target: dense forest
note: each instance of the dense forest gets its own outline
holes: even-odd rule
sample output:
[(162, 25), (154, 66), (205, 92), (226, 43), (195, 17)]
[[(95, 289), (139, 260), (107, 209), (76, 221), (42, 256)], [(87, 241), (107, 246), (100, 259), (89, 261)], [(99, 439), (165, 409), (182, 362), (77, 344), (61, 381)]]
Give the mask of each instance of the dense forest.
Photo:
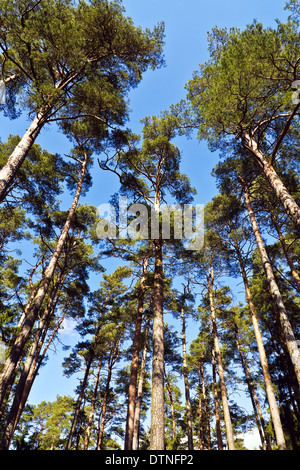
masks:
[[(267, 28), (256, 20), (243, 29), (214, 27), (207, 35), (209, 58), (196, 69), (185, 86), (185, 97), (153, 117), (145, 112), (140, 135), (128, 128), (129, 92), (139, 85), (148, 70), (156, 71), (164, 66), (164, 21), (149, 29), (136, 26), (126, 14), (121, 0), (0, 0), (1, 114), (11, 120), (11, 133), (7, 141), (0, 141), (0, 446), (1, 450), (246, 450), (242, 435), (255, 428), (259, 434), (258, 450), (300, 450), (300, 181), (299, 177), (300, 109), (300, 0), (288, 0), (284, 7), (289, 19)], [(188, 174), (182, 173), (181, 139), (201, 140), (220, 157), (212, 173), (219, 191), (200, 213), (201, 247), (186, 235), (197, 232), (196, 192)], [(79, 340), (75, 346), (65, 345), (65, 357), (61, 366), (65, 376), (79, 378), (72, 397), (58, 387), (56, 401), (31, 404), (30, 393), (41, 372), (49, 366), (49, 354), (67, 320), (74, 322)], [(94, 185), (99, 187), (108, 174), (117, 178), (119, 190), (111, 196), (106, 212), (81, 201)], [(53, 154), (36, 142), (39, 134), (54, 124), (69, 141), (72, 149), (68, 154)], [(22, 115), (30, 116), (28, 129), (21, 137), (14, 132), (14, 121)], [(24, 269), (19, 246), (30, 246), (34, 256)], [(183, 218), (189, 213), (193, 231), (184, 230)], [(98, 289), (90, 289), (90, 275), (98, 278)], [(116, 225), (107, 216), (108, 208), (114, 209)], [(167, 229), (164, 224), (166, 207), (170, 207)], [(101, 179), (95, 178), (95, 168), (101, 171)], [(239, 296), (231, 287), (238, 284)], [(244, 396), (251, 405), (245, 408)], [(113, 269), (106, 269), (108, 259)]]

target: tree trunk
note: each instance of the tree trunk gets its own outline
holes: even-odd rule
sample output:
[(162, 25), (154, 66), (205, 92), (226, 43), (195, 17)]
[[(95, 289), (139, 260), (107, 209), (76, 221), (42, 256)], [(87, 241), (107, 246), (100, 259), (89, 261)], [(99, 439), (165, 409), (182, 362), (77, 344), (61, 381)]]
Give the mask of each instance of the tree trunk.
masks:
[(229, 450), (235, 450), (234, 438), (231, 420), (229, 408), (223, 367), (220, 348), (218, 336), (216, 320), (216, 316), (213, 297), (213, 286), (214, 278), (213, 269), (211, 266), (210, 278), (208, 288), (209, 300), (210, 304), (212, 327), (212, 331), (214, 343), (214, 347), (216, 355), (218, 367), (218, 373), (220, 381), (220, 385), (223, 408), (224, 417), (226, 432), (227, 442)]
[(200, 362), (199, 368), (201, 377), (202, 387), (202, 394), (205, 405), (205, 412), (206, 410), (205, 416), (206, 422), (207, 438), (208, 450), (211, 450), (211, 442), (210, 421), (210, 414), (209, 405), (206, 393), (205, 379), (204, 370), (204, 364)]
[(158, 239), (154, 240), (155, 258), (154, 291), (154, 308), (153, 331), (153, 354), (152, 377), (151, 429), (150, 436), (150, 450), (164, 450), (165, 445), (164, 442), (164, 331), (163, 308), (163, 275), (162, 252), (162, 241)]
[(46, 334), (48, 330), (48, 325), (45, 329), (42, 337), (39, 344), (33, 361), (27, 377), (21, 403), (21, 408), (20, 412), (22, 412), (25, 405), (33, 384), (48, 350), (55, 336), (62, 324), (66, 315), (68, 307), (65, 310), (56, 327), (53, 331), (48, 340), (43, 351), (41, 352), (45, 339)]
[[(268, 440), (265, 436), (265, 426), (261, 410), (256, 392), (253, 383), (245, 353), (242, 349), (240, 344), (238, 331), (236, 333), (236, 343), (238, 351), (240, 355), (241, 363), (243, 368), (248, 389), (258, 429), (262, 445), (263, 450), (266, 450), (266, 442)], [(267, 450), (271, 450), (270, 444)]]
[(286, 311), (273, 271), (272, 266), (263, 241), (257, 224), (256, 218), (252, 209), (250, 199), (249, 187), (244, 182), (244, 193), (245, 201), (258, 248), (263, 266), (266, 274), (267, 280), (272, 298), (280, 319), (280, 322), (287, 347), (295, 372), (300, 387), (300, 354), (291, 324)]
[(128, 403), (126, 424), (125, 437), (124, 450), (132, 450), (132, 444), (134, 428), (134, 420), (135, 406), (139, 360), (139, 359), (141, 328), (144, 306), (144, 301), (146, 286), (145, 287), (147, 269), (149, 261), (149, 255), (143, 261), (143, 266), (138, 297), (138, 306), (135, 327), (135, 332), (133, 342), (133, 349), (131, 366), (129, 387), (128, 396)]
[(92, 426), (94, 415), (95, 404), (97, 396), (98, 391), (98, 387), (100, 379), (100, 375), (102, 364), (102, 358), (100, 358), (97, 373), (95, 379), (94, 389), (91, 403), (91, 407), (88, 421), (88, 425), (86, 431), (84, 445), (84, 450), (88, 450), (88, 448), (92, 427)]
[(168, 392), (170, 403), (171, 412), (172, 422), (172, 439), (174, 440), (176, 437), (176, 425), (174, 407), (174, 403), (171, 387), (167, 376), (165, 373), (166, 383), (166, 387)]
[(140, 414), (141, 406), (143, 395), (143, 390), (144, 380), (146, 368), (146, 360), (147, 354), (148, 340), (150, 324), (150, 316), (149, 316), (146, 327), (145, 332), (145, 336), (144, 345), (141, 363), (140, 370), (140, 374), (138, 384), (137, 395), (136, 400), (134, 420), (134, 428), (133, 437), (132, 450), (138, 450), (139, 440), (139, 436)]
[(199, 385), (199, 391), (198, 406), (199, 426), (199, 450), (204, 450), (204, 442), (203, 419), (203, 403), (202, 396), (201, 383), (200, 376), (201, 378), (200, 372), (198, 369)]
[(71, 450), (72, 442), (80, 410), (88, 380), (88, 377), (92, 363), (95, 358), (95, 354), (94, 347), (97, 343), (99, 333), (101, 329), (101, 325), (100, 321), (104, 313), (105, 307), (110, 297), (110, 293), (106, 298), (104, 303), (104, 307), (101, 313), (96, 330), (94, 339), (90, 346), (89, 353), (89, 358), (87, 362), (86, 369), (79, 396), (77, 402), (73, 420), (66, 448), (66, 450)]
[[(105, 392), (103, 402), (101, 414), (101, 421), (100, 423), (97, 443), (97, 450), (102, 450), (104, 434), (105, 420), (108, 402), (112, 372), (113, 368), (117, 361), (120, 353), (121, 338), (120, 336), (115, 344), (111, 344), (111, 349), (108, 364), (108, 372), (107, 376)], [(123, 331), (124, 334), (124, 328)]]
[(213, 346), (212, 353), (212, 366), (213, 384), (213, 388), (214, 404), (215, 412), (216, 430), (218, 449), (219, 450), (223, 450), (223, 444), (221, 427), (220, 420), (219, 406), (218, 397), (218, 393), (216, 375), (216, 370), (215, 351)]
[(289, 193), (276, 172), (274, 168), (267, 160), (263, 154), (258, 148), (258, 146), (254, 138), (250, 137), (250, 135), (246, 133), (244, 138), (248, 141), (246, 146), (252, 153), (256, 159), (263, 170), (264, 174), (269, 182), (279, 200), (280, 200), (286, 212), (290, 218), (294, 225), (300, 234), (300, 209), (299, 207), (293, 198)]
[(255, 335), (264, 379), (266, 389), (266, 393), (270, 409), (271, 416), (273, 424), (278, 447), (285, 451), (286, 446), (279, 411), (277, 404), (269, 369), (267, 358), (261, 334), (257, 314), (254, 306), (247, 276), (241, 252), (236, 239), (234, 238), (235, 247), (238, 258), (248, 303)]
[(13, 345), (8, 358), (5, 363), (1, 376), (0, 385), (0, 405), (1, 407), (9, 384), (17, 372), (16, 367), (23, 353), (25, 345), (28, 339), (38, 315), (40, 309), (46, 295), (59, 258), (61, 254), (74, 216), (78, 203), (86, 170), (88, 158), (86, 153), (82, 166), (80, 178), (78, 182), (76, 192), (63, 229), (57, 243), (56, 248), (46, 269), (40, 286), (32, 303), (24, 321), (21, 332), (16, 339)]
[(45, 111), (40, 111), (35, 117), (25, 133), (5, 164), (0, 171), (0, 203), (2, 202), (9, 192), (13, 181), (15, 178), (18, 171), (22, 164), (35, 141), (42, 127), (45, 123), (47, 119), (49, 112)]
[(193, 441), (192, 420), (191, 405), (190, 398), (190, 394), (188, 376), (187, 358), (186, 345), (186, 334), (185, 315), (183, 307), (181, 310), (182, 332), (182, 341), (183, 363), (183, 370), (185, 390), (186, 407), (187, 417), (188, 444), (188, 450), (193, 450)]
[(282, 233), (278, 222), (274, 213), (272, 209), (272, 207), (270, 207), (272, 222), (277, 232), (282, 248), (284, 254), (288, 264), (292, 276), (295, 283), (295, 286), (298, 292), (299, 294), (300, 292), (300, 277), (295, 267), (292, 259), (290, 256), (284, 237)]
[(112, 367), (113, 367), (112, 363), (109, 363), (108, 368), (108, 372), (107, 376), (105, 392), (103, 400), (102, 408), (101, 413), (101, 418), (98, 436), (97, 445), (97, 450), (102, 450), (105, 422), (106, 413), (108, 402), (108, 396), (110, 387), (110, 383), (112, 374)]
[(54, 312), (56, 304), (58, 300), (58, 292), (61, 286), (63, 280), (61, 271), (49, 298), (47, 306), (39, 323), (39, 325), (34, 337), (19, 380), (16, 388), (13, 402), (10, 410), (6, 428), (2, 440), (0, 449), (5, 450), (9, 448), (13, 435), (27, 400), (30, 389), (31, 389), (32, 383), (29, 389), (25, 386), (36, 354), (39, 354), (39, 343), (44, 331), (44, 336), (45, 338), (52, 313)]
[(91, 354), (90, 355), (87, 362), (84, 376), (83, 380), (81, 384), (80, 392), (78, 397), (74, 414), (72, 425), (70, 431), (66, 448), (66, 450), (71, 450), (73, 438), (74, 436), (77, 423), (81, 407), (85, 392), (88, 381), (88, 378), (93, 360), (95, 355)]

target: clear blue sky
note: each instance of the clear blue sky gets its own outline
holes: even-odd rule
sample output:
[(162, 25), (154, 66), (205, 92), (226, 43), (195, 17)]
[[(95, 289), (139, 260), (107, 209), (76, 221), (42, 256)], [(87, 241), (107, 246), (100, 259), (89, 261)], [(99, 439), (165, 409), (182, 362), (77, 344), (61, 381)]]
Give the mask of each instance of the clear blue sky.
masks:
[[(171, 105), (185, 97), (184, 85), (192, 76), (193, 71), (208, 58), (207, 49), (207, 32), (215, 26), (222, 27), (244, 27), (255, 19), (267, 26), (274, 26), (276, 17), (284, 21), (288, 15), (283, 9), (285, 0), (123, 0), (127, 15), (132, 17), (136, 25), (151, 28), (160, 21), (164, 21), (166, 26), (165, 51), (166, 67), (156, 71), (148, 71), (138, 88), (132, 91), (130, 95), (131, 119), (129, 125), (136, 133), (141, 131), (140, 120), (146, 116), (157, 115)], [(178, 141), (182, 154), (182, 171), (188, 174), (198, 193), (195, 202), (204, 204), (211, 199), (216, 192), (215, 182), (210, 173), (218, 158), (218, 154), (210, 154), (204, 143), (200, 143), (195, 139), (190, 141), (182, 138)], [(36, 382), (29, 401), (37, 403), (43, 400), (54, 400), (57, 394), (73, 394), (74, 381), (61, 378), (61, 355), (52, 358), (43, 370)], [(108, 201), (110, 197), (118, 188), (118, 180), (112, 175), (104, 174), (95, 164), (94, 175), (94, 184), (85, 201), (97, 206)], [(67, 153), (69, 145), (64, 136), (58, 134), (54, 127), (43, 131), (36, 141), (51, 152)], [(9, 133), (22, 135), (28, 125), (25, 117), (14, 122), (1, 118), (0, 138), (5, 141)], [(63, 338), (64, 342), (74, 342), (71, 331), (69, 336), (66, 331)]]

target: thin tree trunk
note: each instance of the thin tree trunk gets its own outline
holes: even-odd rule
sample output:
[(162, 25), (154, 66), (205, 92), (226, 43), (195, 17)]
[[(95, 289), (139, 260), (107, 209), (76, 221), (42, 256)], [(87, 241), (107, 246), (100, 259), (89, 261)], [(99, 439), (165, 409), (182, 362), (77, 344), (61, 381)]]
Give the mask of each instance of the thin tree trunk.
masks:
[[(241, 363), (243, 368), (248, 389), (253, 409), (256, 421), (257, 426), (262, 444), (263, 450), (266, 450), (265, 426), (257, 395), (254, 386), (250, 372), (247, 360), (245, 354), (240, 345), (239, 336), (238, 332), (236, 332), (236, 343), (238, 351), (240, 355)], [(272, 450), (270, 446), (268, 446), (268, 450)]]
[(111, 295), (110, 293), (105, 300), (103, 309), (100, 316), (96, 330), (94, 339), (90, 346), (89, 353), (89, 358), (86, 367), (86, 369), (79, 396), (77, 402), (71, 429), (69, 435), (68, 441), (67, 443), (66, 450), (70, 450), (71, 448), (75, 430), (84, 395), (88, 380), (88, 377), (92, 363), (95, 358), (94, 344), (96, 345), (99, 333), (101, 329), (101, 325), (100, 321), (104, 313), (106, 305)]
[(162, 251), (162, 241), (158, 239), (154, 240), (155, 258), (154, 291), (154, 308), (153, 331), (153, 354), (152, 377), (151, 429), (150, 436), (150, 450), (164, 450), (164, 400), (164, 331), (163, 308), (163, 274)]
[(103, 400), (101, 415), (101, 419), (97, 443), (97, 450), (102, 450), (103, 440), (104, 434), (105, 420), (108, 402), (108, 397), (110, 388), (110, 384), (112, 375), (112, 370), (115, 363), (119, 354), (119, 350), (120, 342), (118, 342), (117, 346), (112, 350), (110, 356), (108, 366), (108, 372), (107, 376), (105, 392)]
[(84, 450), (87, 450), (88, 448), (91, 433), (94, 414), (95, 404), (97, 396), (98, 391), (98, 387), (100, 379), (100, 375), (102, 364), (102, 358), (100, 358), (98, 366), (97, 375), (96, 373), (94, 388), (93, 394), (91, 402), (91, 407), (88, 421), (88, 425), (86, 431), (84, 443)]
[(146, 283), (146, 275), (150, 256), (147, 256), (143, 261), (142, 275), (141, 277), (138, 298), (138, 306), (135, 327), (135, 332), (133, 342), (133, 349), (131, 366), (129, 387), (128, 396), (128, 403), (126, 424), (124, 450), (132, 450), (132, 444), (134, 428), (134, 418), (138, 371), (139, 361), (140, 341), (142, 320), (144, 307), (144, 300), (146, 288), (145, 281)]
[(277, 404), (269, 369), (267, 358), (261, 334), (257, 314), (255, 309), (244, 263), (239, 246), (235, 237), (233, 238), (242, 276), (250, 312), (259, 354), (266, 389), (266, 393), (268, 401), (276, 438), (278, 446), (284, 450), (286, 446), (279, 411)]
[(183, 363), (183, 370), (185, 390), (186, 407), (187, 417), (188, 444), (188, 450), (193, 450), (193, 440), (192, 419), (189, 384), (188, 377), (187, 357), (186, 346), (186, 334), (185, 315), (183, 307), (181, 310), (182, 332), (182, 341)]
[(18, 424), (22, 412), (25, 406), (32, 387), (36, 377), (48, 350), (55, 336), (64, 320), (67, 310), (66, 308), (59, 322), (49, 338), (45, 347), (42, 353), (40, 354), (41, 349), (44, 343), (48, 327), (47, 326), (45, 330), (42, 338), (38, 347), (37, 352), (33, 361), (26, 380), (24, 390), (21, 401), (18, 414), (16, 418)]
[(214, 279), (213, 268), (211, 267), (209, 284), (208, 287), (209, 300), (210, 304), (212, 327), (212, 331), (214, 343), (214, 347), (216, 355), (218, 367), (218, 373), (220, 381), (220, 385), (223, 408), (224, 417), (226, 432), (227, 442), (229, 450), (235, 450), (234, 438), (227, 395), (224, 373), (219, 342), (217, 328), (216, 320), (216, 316), (213, 297), (213, 285)]
[(87, 362), (84, 377), (81, 386), (79, 395), (77, 401), (72, 424), (70, 431), (66, 448), (66, 450), (71, 450), (73, 438), (74, 436), (77, 423), (81, 407), (85, 392), (88, 381), (88, 378), (93, 360), (95, 355), (91, 354), (90, 355)]
[(27, 379), (36, 354), (37, 354), (38, 346), (44, 330), (46, 335), (47, 328), (46, 324), (49, 324), (50, 318), (55, 309), (56, 304), (58, 300), (58, 296), (57, 295), (63, 280), (61, 271), (49, 298), (47, 306), (39, 323), (39, 325), (34, 337), (19, 380), (16, 388), (13, 402), (10, 410), (5, 432), (2, 438), (0, 449), (5, 450), (9, 448), (13, 435), (26, 402), (28, 395), (27, 391), (25, 391)]
[(171, 387), (167, 376), (165, 373), (166, 385), (170, 401), (171, 414), (172, 420), (172, 435), (173, 441), (176, 437), (176, 425), (174, 407), (174, 403)]
[(64, 310), (63, 314), (48, 340), (42, 353), (40, 353), (44, 343), (46, 334), (48, 330), (48, 325), (45, 329), (43, 336), (38, 347), (37, 352), (32, 363), (25, 385), (24, 393), (22, 399), (21, 406), (23, 410), (33, 384), (36, 377), (48, 350), (55, 336), (62, 324), (66, 315), (68, 307)]
[[(38, 287), (38, 286), (33, 288), (31, 281), (32, 276), (40, 262), (37, 262), (35, 266), (31, 272), (29, 279), (29, 283), (32, 291), (29, 299), (24, 309), (23, 307), (23, 312), (21, 316), (17, 325), (17, 330), (18, 332), (21, 328), (27, 313), (29, 310), (32, 302), (36, 294)], [(14, 375), (12, 375), (10, 379), (8, 384), (7, 384), (5, 401), (3, 401), (2, 406), (0, 404), (0, 419), (5, 411), (6, 403), (7, 402), (8, 402), (10, 394), (10, 392), (14, 382)], [(20, 358), (15, 368), (17, 370), (18, 370), (20, 362), (21, 362), (21, 358)], [(17, 334), (15, 334), (12, 341), (17, 337)], [(1, 379), (1, 373), (0, 375), (0, 381)]]
[(201, 377), (200, 372), (198, 369), (199, 383), (199, 393), (198, 406), (199, 426), (199, 450), (204, 450), (204, 441), (203, 422), (203, 405), (202, 394)]
[[(21, 316), (17, 325), (18, 330), (22, 327), (24, 320), (26, 317), (27, 313), (30, 309), (31, 303), (34, 299), (41, 282), (42, 278), (40, 280), (37, 284), (33, 285), (33, 277), (38, 267), (45, 262), (45, 257), (46, 256), (42, 255), (41, 259), (39, 259), (31, 271), (29, 277), (29, 281), (28, 281), (31, 292), (30, 298), (29, 298), (25, 307), (26, 308), (22, 308), (23, 312)], [(50, 259), (50, 255), (49, 258), (47, 259)]]
[(56, 246), (56, 248), (46, 269), (40, 286), (33, 301), (24, 321), (21, 332), (16, 339), (13, 345), (8, 358), (5, 363), (1, 376), (0, 385), (0, 405), (1, 407), (9, 384), (17, 372), (16, 367), (23, 353), (25, 345), (28, 339), (38, 315), (39, 311), (47, 293), (50, 283), (58, 261), (61, 254), (74, 216), (78, 203), (86, 170), (88, 158), (86, 153), (82, 166), (80, 178), (77, 184), (76, 193), (69, 211), (67, 219)]
[(279, 200), (280, 200), (286, 212), (297, 229), (300, 234), (300, 209), (296, 202), (287, 190), (274, 168), (267, 160), (263, 154), (258, 148), (258, 146), (254, 138), (249, 135), (250, 134), (245, 133), (245, 139), (248, 141), (246, 146), (252, 153), (256, 159), (263, 170), (264, 174), (269, 182)]
[(148, 340), (150, 324), (150, 318), (149, 316), (147, 323), (145, 331), (145, 336), (144, 345), (141, 363), (140, 370), (140, 374), (138, 384), (137, 395), (136, 400), (134, 420), (134, 428), (133, 437), (132, 450), (138, 450), (139, 440), (140, 413), (143, 395), (143, 390), (144, 380), (146, 368), (146, 360), (147, 354)]
[(220, 418), (219, 407), (218, 396), (218, 392), (216, 376), (216, 368), (215, 351), (213, 346), (212, 351), (212, 364), (213, 386), (213, 390), (215, 414), (216, 426), (216, 432), (217, 438), (218, 450), (223, 450), (223, 443), (221, 427)]
[(202, 394), (205, 405), (206, 415), (205, 413), (206, 419), (207, 438), (208, 450), (211, 450), (211, 442), (210, 421), (210, 414), (209, 405), (206, 393), (205, 379), (204, 370), (204, 364), (200, 363), (199, 369), (200, 371), (202, 386)]
[[(19, 421), (22, 413), (25, 406), (33, 384), (46, 353), (52, 342), (55, 335), (59, 329), (64, 319), (66, 311), (64, 312), (62, 317), (59, 322), (57, 326), (53, 331), (42, 354), (40, 356), (40, 351), (44, 343), (45, 338), (47, 331), (47, 325), (44, 330), (43, 335), (39, 344), (34, 358), (31, 364), (30, 370), (28, 372), (22, 394), (17, 413), (15, 417), (15, 421), (13, 424), (12, 434), (10, 437), (10, 442), (7, 444), (5, 435), (3, 441), (4, 442), (3, 451), (8, 449), (12, 438)], [(4, 447), (5, 444), (8, 448), (4, 448)]]
[(249, 189), (246, 183), (243, 181), (244, 189), (244, 193), (245, 201), (253, 230), (255, 236), (261, 259), (266, 274), (267, 280), (272, 298), (280, 319), (280, 322), (287, 347), (299, 385), (300, 387), (300, 354), (294, 334), (281, 294), (274, 276), (272, 266), (263, 241), (260, 233), (254, 213), (251, 206)]

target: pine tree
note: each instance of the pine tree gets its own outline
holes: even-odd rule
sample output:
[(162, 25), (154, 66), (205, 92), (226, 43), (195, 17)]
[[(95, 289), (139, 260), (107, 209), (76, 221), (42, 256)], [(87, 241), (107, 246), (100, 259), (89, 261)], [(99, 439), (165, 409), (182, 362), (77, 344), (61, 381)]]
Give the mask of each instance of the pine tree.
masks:
[[(89, 289), (86, 281), (89, 271), (101, 271), (98, 260), (93, 251), (92, 246), (87, 244), (83, 239), (89, 237), (89, 232), (95, 224), (96, 208), (82, 206), (77, 209), (76, 219), (73, 223), (59, 263), (58, 272), (53, 277), (47, 298), (40, 314), (39, 323), (30, 346), (22, 371), (14, 392), (14, 396), (1, 446), (8, 449), (13, 434), (39, 369), (50, 345), (57, 334), (65, 318), (81, 318), (84, 314), (82, 303)], [(53, 213), (52, 223), (60, 226), (63, 222), (63, 213)], [(50, 240), (46, 247), (49, 250)], [(76, 300), (73, 299), (76, 291)], [(44, 244), (43, 238), (40, 243)]]
[[(64, 365), (66, 374), (72, 374), (77, 371), (81, 364), (80, 356), (84, 357), (84, 376), (80, 386), (72, 424), (66, 447), (67, 451), (71, 449), (78, 420), (92, 367), (95, 360), (99, 366), (99, 361), (105, 351), (105, 334), (111, 330), (108, 325), (111, 318), (116, 321), (117, 311), (111, 315), (111, 310), (118, 307), (118, 302), (121, 296), (125, 294), (126, 288), (122, 281), (129, 277), (131, 272), (127, 267), (120, 267), (111, 275), (103, 274), (103, 281), (101, 282), (100, 289), (91, 294), (89, 316), (79, 329), (83, 335), (92, 334), (92, 340), (87, 342), (79, 343), (70, 357), (65, 360)], [(112, 348), (118, 344), (118, 337), (112, 337)], [(101, 443), (103, 436), (103, 429), (102, 431)], [(113, 343), (116, 338), (117, 344)], [(113, 355), (113, 348), (111, 352)]]
[[(163, 113), (160, 117), (144, 118), (143, 123), (143, 140), (139, 149), (139, 136), (129, 136), (129, 151), (118, 153), (101, 164), (102, 168), (110, 169), (119, 175), (123, 191), (133, 196), (135, 201), (151, 206), (151, 237), (153, 241), (154, 253), (154, 287), (153, 304), (154, 308), (153, 329), (153, 343), (152, 402), (151, 449), (164, 449), (164, 350), (163, 327), (163, 256), (164, 234), (161, 238), (159, 224), (161, 207), (168, 194), (176, 199), (179, 204), (190, 202), (193, 191), (186, 176), (179, 173), (180, 157), (180, 150), (171, 142), (178, 133), (178, 119), (173, 114)], [(141, 229), (136, 238), (145, 236)], [(133, 208), (141, 211), (141, 206), (137, 205)], [(148, 216), (142, 223), (148, 222)]]
[(68, 0), (34, 1), (28, 0), (24, 3), (17, 0), (12, 2), (3, 4), (0, 10), (1, 22), (0, 49), (4, 75), (17, 76), (18, 80), (12, 80), (10, 85), (15, 86), (14, 94), (22, 94), (27, 109), (36, 114), (27, 130), (14, 149), (0, 172), (0, 202), (4, 199), (31, 147), (45, 124), (55, 121), (64, 123), (64, 119), (93, 118), (96, 126), (99, 122), (105, 127), (123, 125), (127, 114), (126, 104), (124, 99), (130, 88), (138, 84), (145, 69), (158, 67), (162, 63), (161, 55), (163, 32), (163, 24), (158, 25), (152, 32), (134, 26), (131, 19), (125, 18), (123, 8), (118, 0), (110, 2), (100, 0), (74, 5)]
[[(250, 228), (246, 222), (242, 222), (243, 208), (240, 201), (236, 197), (231, 194), (222, 194), (216, 196), (212, 202), (210, 213), (212, 225), (218, 227), (218, 231), (222, 237), (223, 243), (226, 242), (227, 249), (224, 245), (225, 256), (230, 256), (232, 261), (236, 259), (243, 281), (247, 300), (252, 321), (257, 344), (259, 352), (261, 365), (263, 373), (269, 405), (274, 427), (277, 433), (278, 443), (284, 445), (283, 431), (277, 401), (274, 392), (265, 349), (259, 324), (258, 315), (253, 302), (253, 295), (250, 288), (250, 284), (247, 272), (249, 269), (249, 256), (251, 253), (253, 242)], [(219, 166), (218, 173), (218, 177), (221, 178), (222, 170)], [(231, 264), (231, 271), (232, 273), (233, 264)]]
[(231, 417), (229, 408), (227, 390), (225, 380), (224, 368), (222, 358), (217, 323), (215, 299), (214, 290), (215, 292), (215, 283), (216, 275), (220, 275), (220, 274), (224, 268), (224, 262), (222, 268), (222, 261), (219, 254), (220, 249), (217, 235), (212, 231), (207, 231), (205, 245), (201, 251), (194, 256), (195, 267), (195, 271), (198, 279), (197, 282), (203, 284), (207, 292), (208, 302), (208, 308), (210, 312), (211, 324), (211, 330), (214, 343), (213, 348), (218, 368), (218, 373), (220, 381), (220, 385), (223, 407), (224, 417), (226, 428), (227, 441), (229, 450), (235, 450), (234, 437)]
[(30, 334), (34, 324), (37, 318), (38, 314), (47, 292), (54, 272), (58, 261), (61, 254), (77, 207), (84, 179), (89, 155), (85, 150), (84, 157), (81, 163), (81, 168), (75, 195), (66, 220), (57, 243), (56, 248), (46, 269), (43, 275), (41, 283), (36, 293), (29, 306), (21, 331), (16, 338), (12, 347), (1, 374), (0, 389), (0, 403), (2, 404), (5, 397), (8, 386), (13, 380), (16, 373), (16, 367), (22, 356), (25, 344)]
[[(189, 101), (198, 123), (199, 137), (208, 141), (213, 149), (226, 149), (227, 152), (235, 146), (237, 139), (246, 152), (247, 159), (256, 163), (257, 169), (261, 169), (263, 173), (286, 212), (299, 232), (300, 224), (300, 208), (276, 170), (277, 161), (284, 153), (283, 143), (293, 132), (297, 125), (296, 121), (300, 104), (293, 104), (291, 87), (294, 79), (299, 73), (299, 65), (297, 47), (300, 39), (297, 22), (291, 21), (286, 24), (279, 23), (276, 28), (263, 28), (262, 24), (255, 22), (248, 26), (243, 31), (233, 28), (229, 31), (215, 28), (210, 34), (209, 39), (210, 60), (197, 72), (187, 85)], [(278, 64), (283, 62), (287, 65), (283, 70)]]

